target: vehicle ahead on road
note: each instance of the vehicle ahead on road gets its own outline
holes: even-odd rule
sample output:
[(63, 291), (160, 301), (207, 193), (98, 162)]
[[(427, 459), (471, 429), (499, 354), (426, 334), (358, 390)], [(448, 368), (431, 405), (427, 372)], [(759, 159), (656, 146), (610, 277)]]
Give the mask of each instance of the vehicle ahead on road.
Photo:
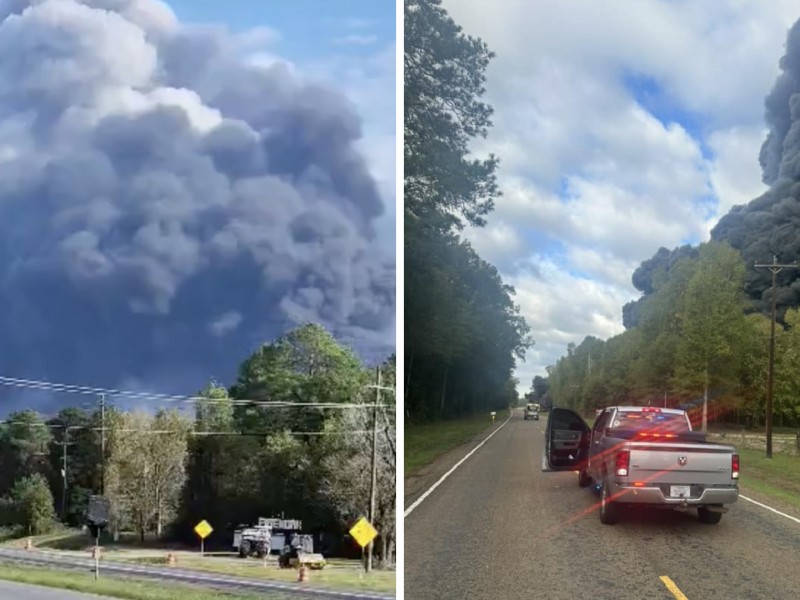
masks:
[(724, 505), (736, 502), (738, 498), (739, 457), (734, 447), (707, 442), (704, 433), (692, 431), (691, 423), (685, 411), (677, 409), (625, 406), (604, 408), (591, 429), (575, 411), (563, 408), (553, 408), (548, 419), (542, 463), (543, 471), (576, 470), (581, 488), (595, 483), (601, 492), (600, 520), (607, 525), (617, 522), (621, 507), (627, 504), (637, 504), (682, 510), (696, 506), (701, 522), (716, 525), (727, 510)]
[(539, 420), (539, 408), (540, 408), (539, 404), (533, 403), (528, 403), (525, 409), (524, 414), (524, 419), (526, 420), (530, 419)]

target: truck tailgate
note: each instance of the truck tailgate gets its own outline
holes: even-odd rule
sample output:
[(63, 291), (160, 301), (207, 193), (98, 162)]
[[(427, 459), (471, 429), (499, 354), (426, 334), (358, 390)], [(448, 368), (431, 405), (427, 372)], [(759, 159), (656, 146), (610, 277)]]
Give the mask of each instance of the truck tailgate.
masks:
[(733, 480), (731, 476), (731, 456), (735, 451), (732, 447), (723, 445), (688, 443), (652, 442), (629, 442), (630, 454), (630, 462), (629, 481), (640, 481), (656, 484), (700, 484), (706, 487), (718, 485), (731, 485)]

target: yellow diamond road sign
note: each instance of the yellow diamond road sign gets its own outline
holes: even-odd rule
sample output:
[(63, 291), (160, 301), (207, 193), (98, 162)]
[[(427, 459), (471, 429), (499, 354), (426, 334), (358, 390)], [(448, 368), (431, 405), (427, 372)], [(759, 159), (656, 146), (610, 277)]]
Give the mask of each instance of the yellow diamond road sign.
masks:
[(209, 523), (205, 520), (204, 520), (197, 524), (194, 530), (202, 540), (209, 536), (212, 533), (213, 529)]
[(349, 531), (350, 535), (357, 541), (362, 548), (368, 545), (378, 534), (377, 530), (372, 526), (366, 518), (362, 517)]

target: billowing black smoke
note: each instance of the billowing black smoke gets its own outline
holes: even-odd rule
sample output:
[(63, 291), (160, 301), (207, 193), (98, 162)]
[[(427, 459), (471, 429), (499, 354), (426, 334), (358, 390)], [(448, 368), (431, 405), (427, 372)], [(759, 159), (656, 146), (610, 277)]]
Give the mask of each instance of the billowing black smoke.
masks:
[(633, 286), (644, 294), (642, 298), (626, 303), (623, 307), (623, 325), (628, 329), (635, 327), (639, 324), (639, 312), (645, 297), (655, 292), (654, 278), (657, 272), (662, 272), (666, 278), (672, 268), (681, 258), (696, 258), (699, 254), (698, 248), (687, 245), (671, 250), (661, 247), (652, 258), (643, 261), (633, 274), (632, 279)]
[[(780, 62), (781, 73), (766, 100), (766, 121), (771, 130), (761, 149), (760, 157), (764, 182), (771, 186), (767, 192), (746, 205), (734, 207), (712, 230), (712, 239), (726, 240), (741, 252), (748, 267), (746, 288), (758, 309), (767, 312), (770, 305), (771, 274), (765, 269), (754, 269), (753, 264), (771, 262), (774, 255), (781, 262), (793, 262), (800, 259), (800, 20), (788, 32), (785, 55)], [(781, 309), (800, 305), (800, 273), (796, 270), (783, 270), (778, 276), (777, 301)]]
[[(771, 288), (771, 274), (767, 269), (754, 269), (754, 264), (771, 262), (774, 256), (782, 263), (800, 262), (800, 20), (789, 30), (786, 46), (786, 53), (780, 62), (781, 73), (765, 101), (766, 121), (771, 129), (760, 151), (763, 181), (771, 186), (767, 192), (747, 204), (732, 208), (729, 213), (722, 217), (711, 233), (712, 239), (728, 242), (742, 253), (747, 266), (746, 290), (757, 310), (768, 312), (770, 308)], [(780, 317), (787, 307), (800, 306), (800, 270), (786, 269), (778, 274), (777, 303)], [(686, 253), (685, 247), (671, 252), (662, 249), (652, 258), (644, 262), (634, 275), (634, 285), (646, 295), (653, 291), (637, 284), (637, 277), (646, 284), (648, 274), (663, 263), (671, 261)], [(628, 304), (623, 310), (626, 327), (635, 326), (640, 300)]]
[[(136, 381), (168, 391), (191, 391), (212, 375), (229, 381), (240, 361), (258, 344), (306, 320), (322, 323), (366, 354), (389, 353), (394, 342), (394, 258), (381, 255), (372, 224), (384, 211), (376, 186), (354, 144), (361, 136), (360, 123), (347, 101), (333, 90), (301, 81), (286, 66), (256, 67), (243, 59), (235, 36), (223, 30), (180, 25), (166, 6), (156, 0), (0, 0), (0, 374), (114, 386)], [(6, 409), (13, 395), (0, 389)]]

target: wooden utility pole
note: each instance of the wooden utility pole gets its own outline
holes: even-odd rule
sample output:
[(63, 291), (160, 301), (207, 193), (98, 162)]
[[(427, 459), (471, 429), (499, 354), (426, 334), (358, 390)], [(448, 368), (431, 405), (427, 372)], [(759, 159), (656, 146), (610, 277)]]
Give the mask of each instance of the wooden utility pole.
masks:
[(786, 268), (799, 268), (796, 262), (792, 264), (778, 264), (776, 256), (773, 256), (773, 262), (769, 264), (755, 264), (755, 268), (768, 268), (772, 274), (771, 297), (771, 330), (769, 351), (766, 408), (766, 458), (772, 458), (772, 428), (773, 394), (774, 364), (775, 342), (776, 304), (776, 283), (777, 273)]
[[(377, 478), (377, 467), (378, 449), (377, 445), (378, 431), (378, 412), (380, 407), (381, 397), (381, 370), (378, 366), (377, 371), (376, 402), (373, 411), (372, 446), (371, 473), (369, 521), (374, 527), (376, 510)], [(374, 539), (369, 544), (367, 550), (367, 558), (366, 571), (371, 572), (373, 563)]]
[(104, 496), (105, 491), (106, 469), (106, 436), (105, 413), (105, 394), (100, 394), (101, 418), (101, 486), (100, 495)]
[(73, 443), (69, 441), (69, 428), (65, 423), (64, 428), (64, 436), (61, 442), (54, 442), (54, 444), (62, 446), (62, 467), (61, 471), (62, 479), (61, 516), (64, 521), (66, 517), (67, 478), (68, 462), (68, 456), (67, 447)]

